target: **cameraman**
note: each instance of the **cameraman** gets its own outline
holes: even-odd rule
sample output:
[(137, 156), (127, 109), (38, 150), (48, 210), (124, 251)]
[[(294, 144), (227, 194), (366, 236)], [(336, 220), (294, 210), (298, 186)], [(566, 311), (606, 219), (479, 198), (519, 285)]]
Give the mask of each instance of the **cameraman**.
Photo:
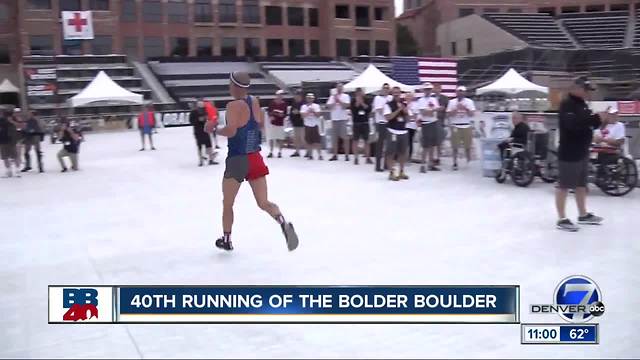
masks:
[(72, 164), (72, 170), (77, 171), (78, 169), (78, 156), (80, 144), (83, 139), (81, 132), (75, 128), (75, 124), (65, 121), (61, 123), (60, 139), (63, 144), (63, 148), (57, 154), (58, 159), (62, 168), (62, 172), (67, 172), (68, 170), (63, 159), (65, 157), (69, 157)]
[(559, 219), (557, 223), (557, 229), (573, 232), (580, 230), (566, 216), (565, 212), (567, 195), (570, 189), (575, 189), (576, 203), (579, 211), (578, 224), (600, 224), (604, 219), (586, 211), (586, 202), (590, 147), (593, 135), (593, 130), (598, 128), (608, 118), (606, 113), (593, 114), (587, 105), (586, 100), (594, 89), (587, 77), (582, 76), (575, 79), (569, 91), (568, 96), (561, 102), (559, 110), (559, 130), (560, 140), (558, 152), (558, 165), (559, 175), (555, 198), (556, 207)]

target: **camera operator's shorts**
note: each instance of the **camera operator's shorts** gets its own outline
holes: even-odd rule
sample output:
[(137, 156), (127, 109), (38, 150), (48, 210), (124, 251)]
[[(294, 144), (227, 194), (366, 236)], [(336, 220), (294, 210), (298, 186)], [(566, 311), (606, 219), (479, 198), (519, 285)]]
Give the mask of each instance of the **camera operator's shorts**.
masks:
[(400, 134), (395, 134), (389, 131), (386, 137), (385, 147), (386, 151), (386, 156), (397, 156), (399, 157), (407, 155), (408, 149), (409, 137), (408, 133)]
[(586, 157), (585, 159), (573, 162), (565, 161), (558, 161), (558, 168), (559, 174), (558, 181), (558, 188), (565, 189), (574, 189), (578, 187), (586, 187), (588, 179), (589, 157)]
[(224, 179), (232, 178), (241, 183), (245, 180), (251, 181), (265, 176), (269, 174), (269, 169), (264, 163), (263, 159), (259, 151), (250, 154), (227, 157), (226, 162), (226, 168), (224, 174)]

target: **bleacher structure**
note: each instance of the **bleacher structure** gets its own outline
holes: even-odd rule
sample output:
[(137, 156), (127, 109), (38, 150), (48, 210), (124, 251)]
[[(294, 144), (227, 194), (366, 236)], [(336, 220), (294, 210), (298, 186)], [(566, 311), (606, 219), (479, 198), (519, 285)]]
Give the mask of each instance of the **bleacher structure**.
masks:
[(544, 13), (485, 13), (484, 18), (503, 29), (533, 46), (572, 49), (576, 48), (575, 43), (567, 33), (551, 15)]
[(629, 21), (629, 13), (626, 11), (611, 11), (609, 12), (598, 12), (580, 13), (564, 14), (559, 17), (559, 20), (567, 30), (584, 49), (598, 49), (609, 48), (613, 49), (625, 47), (625, 43)]
[(151, 91), (143, 87), (143, 79), (135, 74), (134, 68), (128, 63), (125, 55), (84, 55), (82, 56), (33, 56), (24, 58), (25, 86), (27, 90), (27, 100), (29, 108), (35, 110), (43, 117), (52, 117), (62, 115), (70, 117), (89, 117), (104, 114), (117, 116), (122, 115), (129, 115), (138, 111), (139, 106), (126, 105), (109, 103), (97, 103), (71, 109), (67, 102), (68, 99), (81, 92), (93, 79), (100, 71), (105, 71), (116, 83), (130, 91), (142, 94), (146, 100), (151, 101)]

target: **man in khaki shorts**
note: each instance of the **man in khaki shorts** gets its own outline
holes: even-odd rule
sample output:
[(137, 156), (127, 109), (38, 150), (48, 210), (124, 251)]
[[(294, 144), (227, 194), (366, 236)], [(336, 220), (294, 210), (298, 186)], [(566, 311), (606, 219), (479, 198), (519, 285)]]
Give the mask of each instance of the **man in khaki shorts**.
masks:
[(456, 98), (449, 101), (447, 108), (447, 112), (449, 119), (451, 130), (451, 141), (453, 161), (453, 171), (458, 170), (457, 157), (460, 146), (464, 146), (467, 163), (471, 162), (471, 153), (473, 130), (471, 126), (471, 122), (475, 113), (476, 109), (474, 102), (465, 96), (467, 89), (463, 85), (456, 88)]

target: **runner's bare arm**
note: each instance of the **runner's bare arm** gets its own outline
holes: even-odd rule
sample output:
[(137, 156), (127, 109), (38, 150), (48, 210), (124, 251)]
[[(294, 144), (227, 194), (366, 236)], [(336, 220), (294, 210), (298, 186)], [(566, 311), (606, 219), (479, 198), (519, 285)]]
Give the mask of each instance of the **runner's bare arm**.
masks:
[(232, 101), (227, 104), (226, 113), (226, 125), (222, 128), (217, 131), (218, 134), (227, 137), (233, 137), (236, 133), (239, 121), (238, 118), (241, 113), (241, 108), (242, 102), (238, 101)]
[(260, 104), (259, 99), (255, 98), (252, 101), (253, 111), (255, 118), (256, 122), (262, 127), (264, 123), (264, 114), (261, 108), (260, 109)]

